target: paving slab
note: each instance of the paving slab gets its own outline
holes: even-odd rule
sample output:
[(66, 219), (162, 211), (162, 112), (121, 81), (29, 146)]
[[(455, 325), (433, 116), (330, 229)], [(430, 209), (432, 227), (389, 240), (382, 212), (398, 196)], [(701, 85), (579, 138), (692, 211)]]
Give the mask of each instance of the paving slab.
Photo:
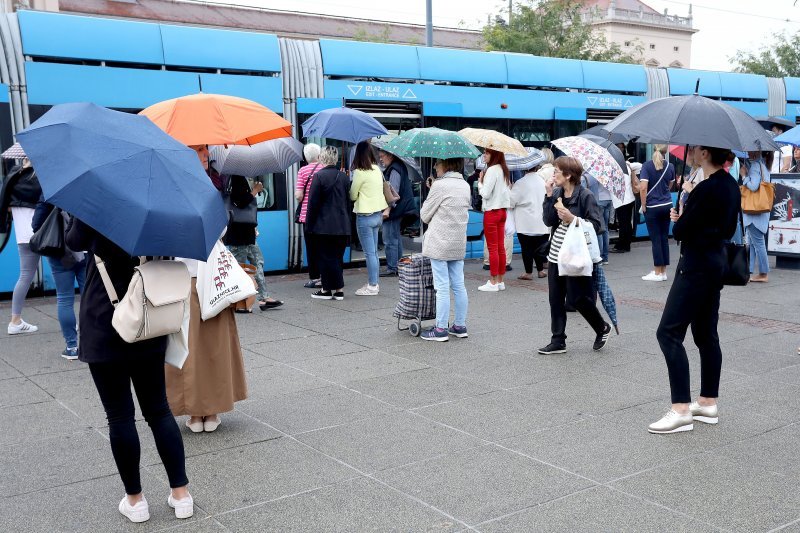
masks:
[(317, 377), (339, 383), (346, 383), (424, 369), (428, 366), (407, 359), (375, 350), (363, 351), (326, 357), (318, 357), (297, 362), (291, 365)]
[(310, 374), (282, 364), (276, 364), (268, 366), (246, 369), (249, 399), (257, 399), (275, 395), (292, 393), (305, 390), (330, 386), (330, 382), (315, 377)]
[(372, 479), (359, 478), (353, 480), (245, 509), (216, 516), (218, 520), (233, 531), (264, 531), (281, 533), (328, 532), (334, 533), (404, 531), (434, 531), (438, 532), (457, 531), (464, 525), (421, 503), (407, 497)]
[(49, 394), (29, 379), (24, 377), (0, 380), (0, 408), (44, 402), (53, 399)]
[(316, 335), (305, 337), (253, 344), (248, 349), (271, 360), (287, 363), (290, 363), (307, 359), (352, 353), (366, 350), (363, 346), (338, 339), (334, 339), (326, 335)]
[[(0, 447), (10, 445), (21, 445), (86, 431), (89, 425), (84, 421), (80, 419), (58, 402), (52, 400), (44, 402), (25, 405), (10, 406), (0, 409)], [(20, 466), (28, 463), (26, 459)]]

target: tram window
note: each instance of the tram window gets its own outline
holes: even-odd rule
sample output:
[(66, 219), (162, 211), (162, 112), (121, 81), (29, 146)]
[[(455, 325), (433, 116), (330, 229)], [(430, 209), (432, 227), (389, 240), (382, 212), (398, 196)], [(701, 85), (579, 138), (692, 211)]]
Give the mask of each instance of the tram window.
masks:
[(455, 117), (425, 117), (425, 127), (435, 127), (446, 130), (451, 131), (457, 131), (461, 129), (459, 123), (459, 119)]
[(550, 121), (540, 120), (510, 120), (510, 135), (526, 145), (531, 145), (545, 143), (551, 140), (551, 132), (552, 126)]
[(287, 209), (285, 175), (285, 173), (267, 174), (253, 178), (247, 178), (251, 187), (257, 182), (262, 183), (264, 187), (263, 191), (258, 194), (256, 198), (258, 210), (265, 211), (278, 211)]

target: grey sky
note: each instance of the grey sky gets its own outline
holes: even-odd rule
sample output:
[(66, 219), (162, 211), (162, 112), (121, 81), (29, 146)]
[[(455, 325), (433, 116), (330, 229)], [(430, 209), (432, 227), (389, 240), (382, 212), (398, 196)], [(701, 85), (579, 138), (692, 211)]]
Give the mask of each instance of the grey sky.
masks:
[[(731, 70), (728, 59), (739, 49), (756, 49), (763, 44), (771, 41), (771, 35), (785, 31), (792, 33), (800, 31), (800, 5), (795, 6), (795, 0), (701, 0), (693, 3), (694, 27), (700, 30), (693, 36), (691, 66), (696, 69)], [(425, 24), (425, 0), (407, 0), (403, 2), (377, 2), (373, 0), (216, 0), (217, 2), (334, 15)], [(433, 0), (433, 17), (435, 25), (455, 27), (461, 25), (468, 28), (480, 28), (486, 21), (487, 15), (502, 12), (508, 5), (507, 1), (488, 2), (480, 0)], [(648, 5), (660, 11), (667, 9), (669, 13), (684, 16), (688, 14), (689, 0), (644, 0)], [(498, 6), (492, 11), (491, 5)]]

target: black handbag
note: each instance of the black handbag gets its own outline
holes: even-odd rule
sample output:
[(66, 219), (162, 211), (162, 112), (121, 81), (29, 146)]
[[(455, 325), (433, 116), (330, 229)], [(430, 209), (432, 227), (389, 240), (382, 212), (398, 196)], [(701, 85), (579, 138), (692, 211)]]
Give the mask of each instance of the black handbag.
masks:
[(229, 215), (229, 223), (258, 225), (257, 214), (258, 209), (256, 200), (250, 201), (247, 206), (242, 208), (235, 205), (232, 200), (231, 193), (233, 178), (232, 176), (228, 182), (224, 199), (226, 209)]
[(722, 279), (723, 285), (734, 286), (744, 286), (748, 284), (750, 276), (749, 267), (749, 246), (744, 242), (745, 238), (741, 208), (739, 211), (739, 222), (742, 228), (742, 236), (743, 244), (737, 244), (733, 242), (725, 242), (726, 266)]
[(312, 179), (315, 174), (319, 164), (317, 164), (312, 170), (304, 186), (304, 193), (303, 197), (299, 202), (296, 208), (294, 215), (294, 222), (297, 224), (301, 224), (300, 218), (302, 210), (302, 206), (308, 193), (308, 189), (310, 182), (311, 184)]
[(64, 256), (66, 250), (64, 238), (64, 220), (62, 214), (61, 209), (54, 207), (41, 226), (32, 236), (29, 243), (30, 249), (35, 253), (45, 256), (56, 258), (60, 258)]

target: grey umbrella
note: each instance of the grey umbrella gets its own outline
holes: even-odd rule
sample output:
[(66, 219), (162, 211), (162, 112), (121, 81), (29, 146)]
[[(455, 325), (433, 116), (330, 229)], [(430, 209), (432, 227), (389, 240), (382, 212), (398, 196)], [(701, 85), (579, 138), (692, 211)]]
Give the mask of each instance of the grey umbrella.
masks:
[[(539, 165), (543, 164), (546, 160), (544, 153), (533, 147), (525, 147), (529, 155), (523, 156), (519, 156), (511, 154), (505, 156), (507, 167), (510, 171), (527, 171)], [(475, 165), (477, 170), (483, 170), (486, 166), (483, 157), (477, 157)]]
[(594, 135), (585, 133), (585, 132), (579, 135), (606, 149), (620, 166), (624, 174), (627, 174), (627, 164), (623, 154), (621, 151), (611, 140)]
[(764, 151), (779, 150), (778, 146), (758, 122), (744, 112), (729, 105), (694, 94), (692, 95), (661, 98), (640, 104), (623, 113), (603, 127), (610, 132), (630, 135), (638, 137), (638, 142), (692, 145), (698, 145), (747, 151)]
[(632, 140), (634, 136), (627, 135), (619, 133), (610, 133), (605, 129), (605, 125), (597, 125), (580, 133), (579, 136), (584, 136), (587, 134), (597, 136), (609, 140), (614, 144), (625, 144)]
[(796, 125), (793, 121), (779, 117), (767, 116), (759, 116), (754, 119), (761, 124), (763, 128), (767, 129), (771, 129), (775, 125), (781, 126), (784, 131), (787, 131), (792, 128), (796, 126)]
[(271, 173), (279, 173), (285, 171), (289, 166), (302, 160), (303, 154), (303, 144), (293, 138), (288, 137), (270, 140), (249, 146), (242, 145), (222, 146), (213, 146), (210, 150), (214, 166), (220, 174), (237, 175), (248, 177), (255, 177)]

